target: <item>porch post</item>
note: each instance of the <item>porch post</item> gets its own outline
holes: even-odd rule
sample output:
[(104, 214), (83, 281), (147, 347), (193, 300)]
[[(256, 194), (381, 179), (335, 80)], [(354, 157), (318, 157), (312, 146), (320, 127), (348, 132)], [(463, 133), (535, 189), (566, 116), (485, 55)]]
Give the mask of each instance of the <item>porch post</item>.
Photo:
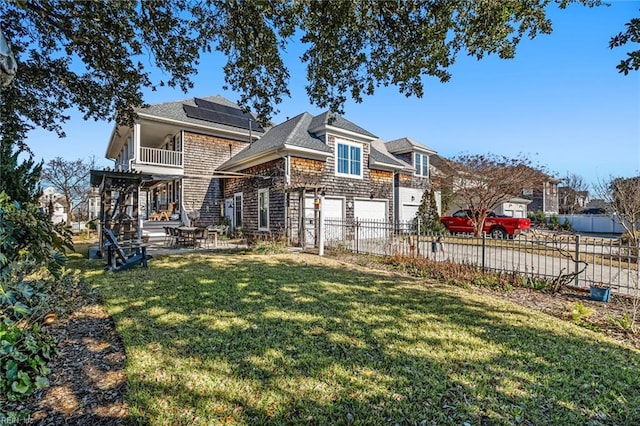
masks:
[[(140, 137), (141, 127), (139, 122), (136, 122), (133, 128), (133, 132), (134, 154), (134, 159), (136, 162), (140, 161), (141, 157), (141, 148)], [(133, 170), (128, 170), (131, 171)]]

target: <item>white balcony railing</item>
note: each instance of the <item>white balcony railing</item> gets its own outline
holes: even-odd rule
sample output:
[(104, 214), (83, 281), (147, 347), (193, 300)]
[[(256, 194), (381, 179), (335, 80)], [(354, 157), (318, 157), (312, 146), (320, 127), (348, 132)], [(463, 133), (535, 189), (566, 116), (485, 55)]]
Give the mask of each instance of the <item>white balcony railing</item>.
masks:
[(182, 166), (182, 152), (146, 147), (140, 147), (140, 156), (139, 163), (155, 165), (174, 166)]

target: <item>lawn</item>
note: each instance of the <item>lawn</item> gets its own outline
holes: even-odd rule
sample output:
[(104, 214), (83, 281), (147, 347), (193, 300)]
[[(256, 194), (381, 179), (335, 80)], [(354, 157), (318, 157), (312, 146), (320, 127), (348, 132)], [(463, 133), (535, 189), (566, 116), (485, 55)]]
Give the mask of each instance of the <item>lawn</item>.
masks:
[(590, 331), (546, 315), (464, 289), (363, 268), (311, 255), (192, 254), (153, 258), (150, 268), (104, 274), (97, 263), (78, 262), (91, 285), (99, 291), (127, 350), (128, 400), (135, 421), (147, 424), (450, 424), (454, 425), (499, 424), (637, 424), (640, 420), (640, 353)]

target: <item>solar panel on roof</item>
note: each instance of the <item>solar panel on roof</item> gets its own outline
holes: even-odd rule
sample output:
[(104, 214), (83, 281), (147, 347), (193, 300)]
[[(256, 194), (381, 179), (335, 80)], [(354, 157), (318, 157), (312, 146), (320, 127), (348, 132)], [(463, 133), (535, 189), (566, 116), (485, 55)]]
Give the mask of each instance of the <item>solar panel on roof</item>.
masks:
[[(202, 107), (196, 107), (189, 105), (183, 105), (184, 111), (188, 117), (216, 123), (223, 124), (244, 129), (250, 129), (261, 132), (265, 131), (250, 114), (244, 114), (240, 109), (236, 110), (244, 115), (231, 114), (220, 111)], [(224, 105), (214, 104), (215, 105), (223, 106)], [(211, 102), (203, 101), (212, 104)]]
[(253, 119), (251, 114), (243, 112), (240, 108), (224, 105), (216, 103), (199, 98), (195, 98), (195, 102), (198, 107), (215, 111), (224, 113)]
[(263, 131), (261, 127), (252, 115), (248, 113), (244, 112), (239, 108), (225, 105), (209, 101), (199, 98), (195, 98), (195, 102), (198, 107), (210, 110), (221, 113), (243, 118), (251, 121), (251, 128), (256, 130)]

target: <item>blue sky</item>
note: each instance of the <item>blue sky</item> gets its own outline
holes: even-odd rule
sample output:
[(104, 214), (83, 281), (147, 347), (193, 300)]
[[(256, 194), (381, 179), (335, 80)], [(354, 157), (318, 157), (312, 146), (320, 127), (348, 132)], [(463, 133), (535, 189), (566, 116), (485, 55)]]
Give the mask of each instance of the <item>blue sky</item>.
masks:
[[(634, 17), (640, 17), (640, 1), (613, 1), (609, 7), (588, 8), (575, 4), (565, 10), (551, 9), (554, 33), (521, 41), (514, 60), (489, 57), (481, 61), (462, 55), (451, 69), (453, 78), (445, 85), (433, 78), (425, 80), (425, 96), (421, 99), (404, 97), (394, 87), (382, 88), (359, 104), (349, 101), (345, 107), (345, 117), (385, 140), (408, 136), (435, 150), (442, 156), (450, 157), (463, 153), (492, 153), (513, 157), (523, 154), (559, 178), (571, 172), (580, 175), (589, 183), (596, 183), (612, 175), (626, 177), (640, 174), (640, 71), (623, 76), (614, 67), (627, 51), (640, 48), (637, 44), (611, 50), (608, 46), (609, 38), (624, 29), (624, 24)], [(106, 122), (83, 121), (79, 114), (72, 112), (72, 119), (65, 126), (67, 137), (59, 140), (55, 134), (34, 130), (27, 141), (37, 158), (47, 161), (57, 156), (70, 160), (95, 156), (99, 166), (112, 165), (103, 155), (114, 124)], [(146, 94), (146, 103), (156, 103), (219, 94), (236, 101), (236, 93), (222, 91), (224, 58), (213, 56), (204, 60), (188, 94), (166, 88)], [(305, 111), (316, 114), (323, 111), (309, 104), (304, 86), (306, 74), (292, 49), (288, 63), (291, 75), (290, 96), (279, 107), (280, 113), (273, 118), (276, 123)]]

